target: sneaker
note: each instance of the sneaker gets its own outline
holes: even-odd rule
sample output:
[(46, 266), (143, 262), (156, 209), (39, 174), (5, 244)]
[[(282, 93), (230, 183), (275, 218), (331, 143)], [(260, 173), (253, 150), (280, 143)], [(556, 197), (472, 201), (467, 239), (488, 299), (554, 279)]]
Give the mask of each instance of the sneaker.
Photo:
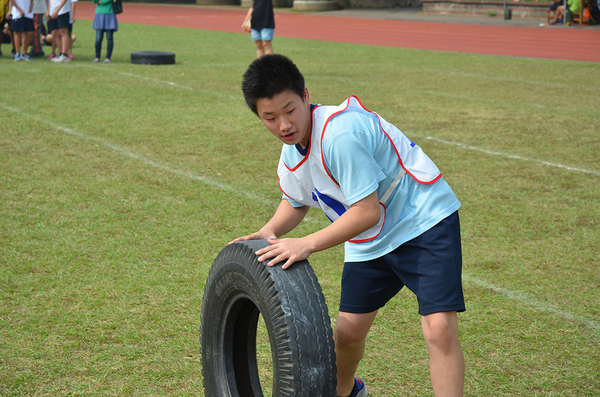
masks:
[(356, 377), (355, 378), (355, 383), (354, 387), (352, 391), (348, 397), (368, 397), (368, 389), (364, 383), (360, 378)]
[(68, 60), (74, 60), (75, 59), (73, 55), (71, 54), (69, 54), (66, 56), (70, 59)]
[(107, 58), (107, 59), (104, 60), (104, 63), (111, 63), (111, 60)]
[(51, 60), (52, 62), (59, 63), (69, 62), (70, 60), (66, 55), (62, 54), (57, 57)]
[(56, 56), (53, 52), (48, 58), (50, 60), (54, 59), (55, 57), (56, 59)]
[(22, 61), (21, 54), (17, 53), (14, 57), (14, 61)]
[(32, 61), (35, 59), (28, 54), (22, 54), (21, 57), (22, 60), (27, 61)]

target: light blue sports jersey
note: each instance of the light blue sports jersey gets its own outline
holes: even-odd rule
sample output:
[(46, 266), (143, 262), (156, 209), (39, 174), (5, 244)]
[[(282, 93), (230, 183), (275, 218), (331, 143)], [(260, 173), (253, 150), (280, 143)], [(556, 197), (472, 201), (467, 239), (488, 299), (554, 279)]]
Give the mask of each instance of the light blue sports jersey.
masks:
[[(339, 185), (348, 202), (352, 204), (368, 196), (376, 190), (379, 197), (383, 196), (394, 179), (402, 170), (396, 150), (380, 126), (378, 116), (372, 113), (348, 109), (332, 118), (327, 125), (322, 142), (322, 151), (326, 169)], [(395, 190), (386, 202), (385, 222), (380, 234), (373, 240), (356, 243), (345, 242), (345, 262), (368, 261), (382, 256), (392, 251), (402, 244), (422, 234), (453, 213), (460, 207), (460, 203), (450, 187), (441, 177), (431, 184), (420, 183), (408, 173), (403, 176)], [(283, 145), (282, 160), (289, 165), (299, 164), (304, 158), (295, 147)], [(285, 196), (295, 208), (303, 205)]]

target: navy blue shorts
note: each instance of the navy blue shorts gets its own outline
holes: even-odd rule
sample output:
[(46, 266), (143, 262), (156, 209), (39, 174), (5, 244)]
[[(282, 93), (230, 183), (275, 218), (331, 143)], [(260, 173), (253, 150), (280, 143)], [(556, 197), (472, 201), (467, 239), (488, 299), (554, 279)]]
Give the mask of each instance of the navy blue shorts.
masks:
[(58, 29), (65, 28), (69, 28), (70, 22), (70, 13), (66, 13), (58, 15), (57, 20), (57, 27)]
[(33, 20), (24, 16), (19, 18), (11, 21), (13, 22), (9, 24), (9, 28), (14, 32), (19, 33), (28, 32), (32, 32), (35, 30)]
[(53, 34), (51, 33), (58, 29), (57, 23), (57, 19), (49, 19), (47, 22), (47, 30), (48, 34)]
[(370, 313), (382, 307), (406, 285), (417, 296), (419, 307), (419, 314), (424, 315), (433, 313), (455, 311), (460, 312), (465, 311), (465, 306), (461, 279), (462, 269), (462, 258), (459, 215), (458, 210), (421, 235), (403, 244), (390, 253), (374, 260), (363, 262), (346, 262), (343, 269), (340, 308), (340, 311), (354, 313)]

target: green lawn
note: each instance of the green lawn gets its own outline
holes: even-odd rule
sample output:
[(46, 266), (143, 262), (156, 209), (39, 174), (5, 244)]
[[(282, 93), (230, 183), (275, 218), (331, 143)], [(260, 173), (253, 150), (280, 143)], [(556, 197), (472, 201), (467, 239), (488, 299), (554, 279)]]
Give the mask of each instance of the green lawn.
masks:
[[(7, 55), (10, 46), (4, 45), (0, 68), (2, 85), (0, 147), (0, 395), (203, 395), (198, 341), (203, 287), (214, 256), (233, 238), (257, 230), (271, 216), (280, 198), (275, 171), (281, 146), (245, 106), (240, 89), (241, 76), (256, 53), (247, 35), (172, 28), (120, 24), (112, 65), (92, 64), (95, 33), (87, 20), (76, 23), (75, 63), (56, 64), (43, 60), (15, 63)], [(466, 311), (458, 319), (467, 365), (466, 396), (594, 396), (600, 391), (600, 113), (599, 64), (464, 54), (332, 43), (275, 37), (274, 50), (292, 57), (303, 72), (314, 103), (338, 104), (351, 94), (400, 128), (433, 158), (461, 201)], [(415, 298), (405, 290), (384, 308), (375, 322), (359, 372), (375, 396), (430, 396), (428, 361)], [(343, 252), (340, 247), (311, 256), (334, 321), (338, 303)], [(174, 51), (178, 64), (170, 66), (145, 66), (128, 64), (131, 50)], [(323, 215), (315, 212), (291, 235), (300, 236), (328, 224)]]

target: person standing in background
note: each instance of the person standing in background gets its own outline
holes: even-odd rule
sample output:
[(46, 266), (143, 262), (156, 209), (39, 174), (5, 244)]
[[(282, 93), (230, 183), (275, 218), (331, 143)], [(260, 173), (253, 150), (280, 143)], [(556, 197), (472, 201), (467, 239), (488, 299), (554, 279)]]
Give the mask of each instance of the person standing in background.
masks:
[(70, 61), (66, 53), (70, 45), (69, 43), (71, 39), (68, 28), (69, 30), (71, 4), (70, 0), (50, 0), (50, 10), (49, 15), (50, 17), (48, 30), (51, 30), (59, 52), (59, 56), (51, 59), (52, 62), (62, 63)]
[(274, 35), (274, 30), (275, 26), (274, 15), (272, 0), (254, 0), (252, 6), (247, 14), (242, 29), (248, 20), (250, 20), (251, 28), (251, 39), (256, 43), (257, 51), (257, 59), (266, 54), (273, 54), (272, 42)]
[(33, 0), (33, 10), (32, 8), (33, 15), (34, 31), (31, 46), (32, 47), (29, 54), (32, 57), (41, 57), (45, 56), (44, 52), (42, 48), (42, 43), (41, 38), (43, 31), (43, 23), (44, 15), (48, 13), (49, 4), (48, 0)]
[(107, 44), (107, 54), (104, 63), (110, 63), (114, 44), (113, 36), (115, 31), (118, 31), (118, 22), (114, 10), (112, 0), (93, 0), (97, 6), (93, 24), (93, 28), (97, 31), (95, 45), (96, 57), (92, 62), (99, 62), (101, 53), (103, 37), (106, 32)]
[(72, 34), (74, 22), (75, 22), (75, 7), (78, 0), (70, 0), (71, 4), (70, 22), (69, 27), (69, 34), (70, 36), (69, 47), (66, 52), (67, 56), (70, 60), (74, 60), (74, 56), (72, 54), (72, 49), (74, 40), (75, 42), (76, 36)]
[(10, 29), (13, 33), (13, 39), (15, 44), (16, 52), (14, 59), (16, 61), (30, 61), (34, 59), (26, 53), (32, 38), (34, 29), (32, 8), (33, 8), (32, 0), (10, 0), (11, 8), (11, 12)]

